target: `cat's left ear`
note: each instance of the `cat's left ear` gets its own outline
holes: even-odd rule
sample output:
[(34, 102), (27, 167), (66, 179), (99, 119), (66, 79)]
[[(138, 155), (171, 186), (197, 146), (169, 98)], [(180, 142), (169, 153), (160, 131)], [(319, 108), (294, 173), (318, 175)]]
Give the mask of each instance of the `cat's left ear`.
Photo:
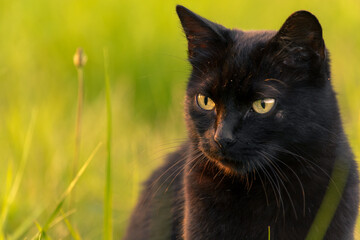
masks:
[[(326, 56), (325, 44), (322, 35), (322, 28), (318, 20), (314, 15), (309, 12), (305, 11), (297, 11), (290, 16), (285, 22), (274, 38), (280, 45), (282, 50), (288, 51), (291, 54), (297, 55), (296, 59), (299, 60), (308, 58), (310, 54), (314, 53), (320, 60), (324, 60)], [(289, 60), (288, 64), (292, 65), (291, 61), (293, 60)]]
[(198, 15), (186, 8), (180, 5), (177, 5), (176, 10), (187, 38), (188, 42), (188, 56), (191, 63), (196, 65), (208, 63), (211, 60), (216, 58), (226, 44), (226, 36), (227, 29), (220, 25), (210, 21)]

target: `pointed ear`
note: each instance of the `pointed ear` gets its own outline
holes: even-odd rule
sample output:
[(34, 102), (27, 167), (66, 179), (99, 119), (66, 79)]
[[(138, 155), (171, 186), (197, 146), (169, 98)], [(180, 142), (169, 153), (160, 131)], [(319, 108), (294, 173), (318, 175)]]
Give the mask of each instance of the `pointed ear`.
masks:
[(314, 52), (319, 59), (324, 61), (326, 54), (324, 41), (322, 35), (322, 28), (318, 20), (314, 15), (309, 12), (305, 11), (297, 11), (290, 16), (285, 22), (277, 34), (276, 33), (275, 40), (281, 45), (281, 49), (288, 50), (290, 54), (296, 54), (296, 60), (308, 59)]
[(213, 58), (218, 54), (220, 49), (226, 45), (226, 33), (227, 29), (220, 25), (212, 22), (194, 13), (188, 9), (180, 5), (176, 5), (176, 10), (187, 38), (188, 42), (188, 53), (189, 59), (192, 64), (201, 62), (205, 63)]

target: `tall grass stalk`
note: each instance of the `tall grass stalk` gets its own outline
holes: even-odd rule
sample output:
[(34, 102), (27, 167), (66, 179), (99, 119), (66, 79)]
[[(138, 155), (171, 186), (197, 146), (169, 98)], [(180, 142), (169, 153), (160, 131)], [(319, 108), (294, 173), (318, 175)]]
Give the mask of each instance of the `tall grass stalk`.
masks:
[(339, 204), (341, 200), (344, 188), (347, 181), (348, 176), (349, 172), (349, 165), (344, 163), (339, 160), (341, 159), (336, 159), (329, 182), (329, 185), (326, 192), (320, 207), (307, 235), (306, 240), (319, 239), (323, 239), (335, 213)]
[(92, 160), (102, 144), (103, 143), (99, 143), (85, 162), (69, 185), (66, 190), (61, 196), (58, 200), (55, 208), (52, 212), (50, 216), (47, 220), (44, 226), (42, 227), (38, 224), (39, 231), (34, 238), (38, 238), (40, 236), (47, 236), (46, 231), (50, 228), (56, 217), (62, 209), (62, 207), (66, 199), (71, 193), (77, 183), (79, 179), (83, 174)]
[(107, 150), (106, 173), (106, 177), (104, 197), (104, 240), (112, 240), (112, 185), (111, 176), (112, 178), (111, 169), (111, 146), (112, 140), (111, 142), (112, 132), (112, 112), (111, 107), (110, 82), (108, 70), (108, 53), (107, 49), (104, 49), (104, 59), (105, 81), (106, 98), (107, 114)]
[(73, 59), (74, 64), (77, 70), (78, 78), (78, 90), (77, 111), (76, 117), (75, 138), (75, 154), (73, 164), (73, 175), (74, 177), (77, 170), (77, 166), (79, 161), (80, 150), (81, 138), (81, 130), (82, 110), (83, 106), (84, 90), (84, 83), (83, 68), (86, 63), (87, 59), (87, 58), (82, 48), (77, 48)]
[[(34, 109), (32, 112), (30, 121), (28, 129), (26, 135), (24, 143), (23, 150), (21, 158), (17, 172), (8, 194), (5, 195), (2, 208), (1, 210), (0, 223), (0, 229), (1, 233), (3, 233), (3, 232), (8, 214), (8, 212), (18, 192), (24, 173), (27, 162), (33, 134), (34, 130), (34, 125), (36, 117), (36, 112)], [(11, 173), (10, 167), (9, 167), (7, 179), (9, 183), (12, 174)], [(0, 234), (0, 238), (4, 238), (3, 234)]]

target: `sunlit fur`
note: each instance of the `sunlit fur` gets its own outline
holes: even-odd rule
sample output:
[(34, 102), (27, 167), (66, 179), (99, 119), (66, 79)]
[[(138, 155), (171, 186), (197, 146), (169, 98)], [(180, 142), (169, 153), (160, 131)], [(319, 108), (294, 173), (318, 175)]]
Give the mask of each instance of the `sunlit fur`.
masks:
[[(149, 239), (155, 236), (164, 236), (156, 239), (267, 239), (269, 226), (271, 230), (271, 239), (305, 239), (324, 197), (335, 161), (339, 161), (341, 166), (350, 168), (349, 175), (342, 176), (347, 179), (340, 203), (325, 235), (325, 239), (352, 239), (358, 204), (358, 179), (357, 168), (343, 129), (335, 94), (332, 88), (328, 52), (325, 47), (319, 22), (311, 13), (303, 11), (296, 12), (287, 19), (279, 31), (252, 31), (230, 30), (203, 18), (178, 5), (177, 11), (188, 40), (188, 53), (192, 69), (187, 88), (185, 100), (185, 115), (189, 138), (148, 181), (144, 192), (133, 215), (126, 239)], [(269, 112), (260, 114), (253, 110), (252, 105), (254, 101), (265, 98), (275, 98), (275, 104)], [(211, 98), (216, 107), (211, 111), (200, 108), (195, 99), (198, 93)]]

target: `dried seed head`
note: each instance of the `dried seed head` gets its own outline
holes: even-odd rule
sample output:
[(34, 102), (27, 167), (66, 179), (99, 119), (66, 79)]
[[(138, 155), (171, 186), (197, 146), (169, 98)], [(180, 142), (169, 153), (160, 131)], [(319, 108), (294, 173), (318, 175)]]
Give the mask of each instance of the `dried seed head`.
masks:
[(76, 68), (81, 68), (85, 65), (87, 61), (87, 57), (84, 52), (82, 48), (77, 48), (73, 58), (73, 61)]

